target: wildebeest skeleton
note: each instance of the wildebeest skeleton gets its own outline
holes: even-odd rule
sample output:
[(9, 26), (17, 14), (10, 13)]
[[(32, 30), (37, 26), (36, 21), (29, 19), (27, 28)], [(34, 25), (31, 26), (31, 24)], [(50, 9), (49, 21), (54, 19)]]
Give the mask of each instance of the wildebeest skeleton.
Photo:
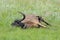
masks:
[(42, 26), (41, 21), (47, 24), (47, 25), (51, 25), (45, 21), (42, 17), (31, 14), (27, 15), (23, 14), (25, 13), (19, 12), (20, 13), (23, 15), (23, 19), (19, 20), (15, 20), (14, 23), (11, 24), (14, 25), (21, 26), (21, 28), (25, 28), (32, 27), (39, 27), (37, 28), (42, 27), (47, 27), (43, 25)]

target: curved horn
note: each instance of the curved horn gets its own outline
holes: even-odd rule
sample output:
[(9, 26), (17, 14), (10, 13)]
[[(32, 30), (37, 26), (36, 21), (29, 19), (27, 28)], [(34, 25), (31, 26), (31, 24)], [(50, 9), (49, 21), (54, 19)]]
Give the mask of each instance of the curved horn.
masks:
[(23, 15), (23, 19), (20, 20), (20, 22), (24, 20), (25, 18), (25, 14), (21, 12), (18, 12)]

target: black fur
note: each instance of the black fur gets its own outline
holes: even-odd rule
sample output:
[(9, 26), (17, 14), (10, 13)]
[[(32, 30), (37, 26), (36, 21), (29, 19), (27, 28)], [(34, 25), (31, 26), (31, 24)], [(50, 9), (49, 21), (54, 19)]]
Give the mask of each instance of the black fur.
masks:
[(23, 21), (25, 18), (25, 14), (22, 13), (22, 12), (18, 12), (21, 13), (23, 15), (23, 19), (19, 20), (16, 20), (11, 24), (17, 26), (21, 26), (21, 28), (26, 28), (25, 24), (20, 21)]
[[(12, 24), (13, 26), (17, 26), (23, 28), (24, 28), (25, 24), (20, 22), (19, 20), (15, 20)], [(26, 28), (26, 27), (25, 26), (25, 28)]]
[(52, 26), (50, 24), (45, 21), (42, 17), (38, 16), (37, 15), (39, 22), (41, 21), (45, 23), (47, 23), (45, 24)]

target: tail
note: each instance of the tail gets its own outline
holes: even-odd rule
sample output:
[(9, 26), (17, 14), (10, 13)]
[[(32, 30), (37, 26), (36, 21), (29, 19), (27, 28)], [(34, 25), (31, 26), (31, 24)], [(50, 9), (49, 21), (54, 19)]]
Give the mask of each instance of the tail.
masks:
[(52, 26), (50, 24), (45, 21), (42, 17), (37, 16), (40, 23), (41, 20), (42, 22), (47, 23), (45, 24)]
[(52, 25), (48, 23), (43, 19), (40, 20), (45, 23), (50, 26)]
[(18, 12), (23, 15), (23, 19), (19, 20), (22, 21), (25, 19), (25, 14), (21, 12)]
[(50, 26), (52, 25), (43, 20), (40, 21), (42, 21), (48, 25), (50, 25)]

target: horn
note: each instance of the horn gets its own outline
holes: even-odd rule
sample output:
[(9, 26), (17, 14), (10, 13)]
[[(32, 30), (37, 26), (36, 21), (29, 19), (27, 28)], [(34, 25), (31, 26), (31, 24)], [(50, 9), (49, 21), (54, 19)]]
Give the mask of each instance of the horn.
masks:
[(21, 12), (18, 12), (23, 15), (23, 19), (20, 20), (20, 22), (24, 20), (25, 18), (25, 14)]

